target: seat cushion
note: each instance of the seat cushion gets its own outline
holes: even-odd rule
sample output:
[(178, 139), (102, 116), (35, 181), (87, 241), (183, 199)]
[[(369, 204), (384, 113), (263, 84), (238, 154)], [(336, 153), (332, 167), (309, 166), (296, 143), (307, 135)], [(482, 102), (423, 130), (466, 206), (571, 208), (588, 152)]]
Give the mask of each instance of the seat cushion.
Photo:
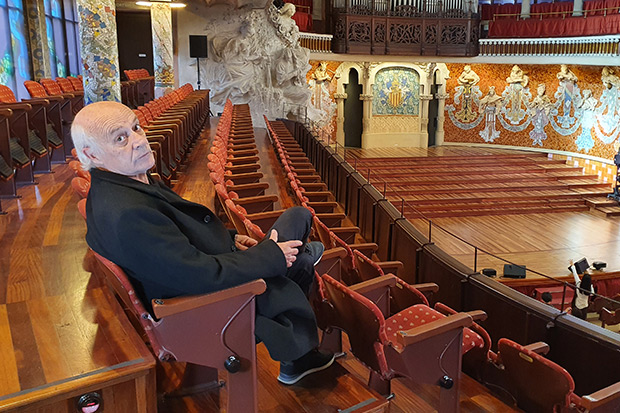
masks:
[[(394, 348), (399, 349), (403, 347), (396, 340), (398, 331), (407, 330), (446, 317), (445, 315), (423, 304), (417, 304), (406, 309), (394, 315), (386, 320), (386, 331), (388, 339)], [(463, 334), (462, 353), (464, 354), (476, 347), (484, 348), (484, 342), (482, 337), (469, 328), (464, 328)]]

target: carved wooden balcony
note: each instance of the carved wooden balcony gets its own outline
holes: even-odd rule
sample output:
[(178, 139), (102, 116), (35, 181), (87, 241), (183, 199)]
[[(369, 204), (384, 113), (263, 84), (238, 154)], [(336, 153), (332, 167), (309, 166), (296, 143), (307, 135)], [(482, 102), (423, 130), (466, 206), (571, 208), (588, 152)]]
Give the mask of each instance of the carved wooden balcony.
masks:
[(470, 0), (390, 0), (333, 0), (331, 4), (330, 23), (333, 35), (332, 47), (333, 53), (392, 55), (466, 56), (478, 56), (479, 22), (479, 13), (472, 13)]

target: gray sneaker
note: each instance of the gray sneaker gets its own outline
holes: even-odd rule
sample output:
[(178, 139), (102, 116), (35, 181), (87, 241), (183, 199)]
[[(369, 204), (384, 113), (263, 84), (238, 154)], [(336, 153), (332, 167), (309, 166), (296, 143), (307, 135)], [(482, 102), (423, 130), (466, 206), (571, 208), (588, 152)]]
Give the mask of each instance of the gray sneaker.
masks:
[(321, 259), (325, 249), (322, 243), (317, 241), (313, 241), (306, 244), (305, 248), (305, 252), (309, 254), (313, 259), (314, 263), (313, 265), (315, 266), (319, 263)]

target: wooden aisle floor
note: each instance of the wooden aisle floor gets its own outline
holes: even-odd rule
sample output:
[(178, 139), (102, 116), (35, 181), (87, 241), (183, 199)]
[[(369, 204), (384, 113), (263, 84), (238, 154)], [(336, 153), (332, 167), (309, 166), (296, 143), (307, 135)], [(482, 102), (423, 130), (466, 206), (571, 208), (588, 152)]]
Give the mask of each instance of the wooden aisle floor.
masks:
[[(53, 173), (36, 176), (40, 184), (18, 188), (22, 199), (2, 200), (2, 206), (9, 214), (0, 217), (0, 339), (4, 355), (0, 359), (3, 373), (0, 377), (0, 410), (4, 410), (3, 395), (38, 385), (43, 380), (50, 382), (60, 374), (75, 374), (123, 359), (127, 356), (149, 358), (120, 340), (119, 354), (106, 353), (101, 346), (103, 338), (110, 336), (109, 329), (116, 329), (121, 338), (128, 322), (124, 320), (119, 324), (105, 318), (114, 313), (103, 301), (111, 297), (104, 287), (81, 266), (87, 248), (84, 238), (85, 224), (76, 207), (78, 199), (70, 185), (73, 174), (67, 164), (53, 166)], [(279, 364), (270, 359), (264, 346), (259, 345), (259, 407), (261, 412), (334, 412), (368, 400), (374, 395), (362, 384), (367, 378), (367, 370), (350, 355), (338, 361), (338, 365), (305, 380), (298, 386), (283, 387), (276, 380)], [(213, 208), (214, 190), (208, 178), (206, 162), (210, 132), (214, 131), (217, 119), (212, 119), (191, 155), (191, 163), (174, 189), (185, 197)], [(396, 395), (391, 404), (391, 412), (433, 412), (438, 404), (438, 391), (433, 387), (396, 380), (392, 389)], [(464, 375), (461, 386), (462, 412), (504, 412), (519, 411), (505, 404), (476, 381)], [(275, 155), (267, 143), (266, 131), (257, 129), (257, 138), (265, 181), (270, 183), (270, 193), (279, 195), (283, 208), (292, 205), (292, 200), (286, 191)], [(216, 412), (219, 398), (224, 399), (224, 391), (219, 395), (205, 395), (167, 400), (159, 404), (159, 412)], [(165, 364), (157, 373), (162, 386), (176, 384), (180, 365)], [(44, 309), (41, 303), (54, 306), (47, 309), (47, 318), (42, 318), (33, 310), (19, 313), (26, 318), (10, 317), (18, 309)], [(19, 375), (7, 376), (7, 359), (19, 365)], [(6, 354), (13, 340), (20, 340), (14, 354)], [(45, 357), (43, 363), (33, 357), (35, 349)], [(19, 334), (30, 329), (34, 326), (34, 334)], [(75, 373), (65, 372), (68, 365)], [(39, 330), (45, 333), (39, 341)]]
[[(607, 217), (597, 212), (585, 211), (538, 214), (470, 216), (443, 218), (433, 218), (432, 241), (445, 251), (469, 267), (474, 269), (474, 248), (439, 229), (441, 227), (483, 250), (552, 277), (573, 281), (568, 268), (569, 260), (578, 260), (585, 256), (591, 264), (595, 260), (607, 262), (607, 267), (604, 271), (596, 272), (595, 277), (620, 277), (620, 217)], [(346, 149), (345, 156), (352, 165), (356, 164), (355, 159), (419, 157), (439, 158), (444, 157), (490, 157), (500, 155), (523, 155), (524, 151), (500, 149), (451, 146), (419, 148)], [(504, 262), (479, 252), (477, 259), (477, 270), (488, 267), (495, 268), (501, 275)], [(429, 225), (425, 219), (410, 219), (414, 226), (428, 237)], [(538, 275), (528, 272), (527, 279), (540, 279)], [(366, 169), (359, 171), (366, 177)]]

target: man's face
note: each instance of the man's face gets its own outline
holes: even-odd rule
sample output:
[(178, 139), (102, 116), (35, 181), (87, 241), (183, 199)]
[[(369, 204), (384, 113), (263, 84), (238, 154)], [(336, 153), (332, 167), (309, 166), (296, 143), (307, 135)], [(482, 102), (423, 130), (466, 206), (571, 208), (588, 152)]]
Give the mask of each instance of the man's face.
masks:
[(89, 126), (99, 141), (100, 149), (95, 151), (86, 149), (87, 153), (95, 166), (126, 176), (136, 176), (144, 173), (154, 166), (155, 161), (144, 131), (140, 127), (137, 117), (130, 109), (122, 105), (105, 105), (89, 122), (93, 122)]

